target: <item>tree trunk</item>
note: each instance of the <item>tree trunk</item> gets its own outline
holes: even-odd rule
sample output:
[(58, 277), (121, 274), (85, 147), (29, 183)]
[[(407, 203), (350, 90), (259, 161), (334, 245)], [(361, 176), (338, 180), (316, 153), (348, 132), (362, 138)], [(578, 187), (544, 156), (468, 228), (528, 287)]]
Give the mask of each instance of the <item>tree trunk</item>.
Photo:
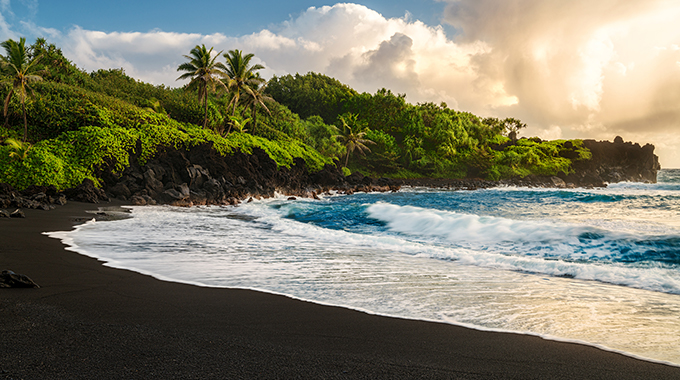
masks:
[(12, 95), (13, 95), (13, 88), (9, 93), (6, 99), (5, 100), (4, 107), (3, 112), (4, 110), (4, 115), (5, 119), (4, 123), (4, 127), (7, 128), (9, 124), (9, 120), (8, 105)]
[(22, 102), (23, 117), (24, 123), (24, 133), (23, 142), (25, 143), (27, 140), (27, 118), (26, 113), (25, 102)]
[(235, 113), (239, 99), (239, 94), (237, 91), (234, 96), (235, 96), (234, 101), (232, 112), (232, 116), (235, 116)]
[(207, 94), (204, 100), (204, 122), (203, 127), (206, 128), (207, 126)]
[(253, 125), (251, 134), (255, 135), (257, 126), (257, 113), (254, 105), (253, 107), (252, 117), (253, 121)]

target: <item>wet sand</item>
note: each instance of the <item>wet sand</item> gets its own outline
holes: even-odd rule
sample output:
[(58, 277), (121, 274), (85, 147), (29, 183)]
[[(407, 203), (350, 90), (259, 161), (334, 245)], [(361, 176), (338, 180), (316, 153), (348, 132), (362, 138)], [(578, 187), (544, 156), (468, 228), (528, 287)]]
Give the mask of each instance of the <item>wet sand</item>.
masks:
[(205, 288), (162, 281), (133, 272), (105, 267), (102, 262), (65, 250), (61, 242), (41, 234), (46, 231), (70, 230), (73, 226), (93, 217), (84, 211), (111, 204), (98, 205), (71, 202), (52, 211), (26, 210), (26, 219), (0, 218), (0, 270), (8, 269), (28, 276), (41, 285), (41, 289), (0, 289), (0, 379), (255, 379), (394, 379), (398, 378), (501, 379), (680, 379), (680, 368), (641, 360), (583, 345), (550, 341), (537, 337), (507, 333), (485, 332), (451, 325), (376, 316), (341, 308), (318, 305), (281, 296), (246, 290)]

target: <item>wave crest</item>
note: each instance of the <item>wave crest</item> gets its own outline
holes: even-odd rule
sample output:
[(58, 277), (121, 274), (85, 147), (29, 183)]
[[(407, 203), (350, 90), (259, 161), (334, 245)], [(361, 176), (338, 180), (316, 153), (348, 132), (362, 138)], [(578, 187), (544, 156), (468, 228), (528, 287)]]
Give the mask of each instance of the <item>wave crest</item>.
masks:
[(579, 226), (568, 226), (546, 221), (521, 221), (498, 217), (463, 214), (450, 211), (427, 209), (411, 206), (401, 206), (385, 203), (376, 203), (368, 207), (367, 211), (370, 217), (385, 222), (391, 231), (418, 236), (430, 236), (443, 238), (450, 242), (481, 242), (485, 243), (516, 242), (542, 242), (563, 241), (567, 238), (577, 239), (587, 233), (594, 233), (594, 230)]

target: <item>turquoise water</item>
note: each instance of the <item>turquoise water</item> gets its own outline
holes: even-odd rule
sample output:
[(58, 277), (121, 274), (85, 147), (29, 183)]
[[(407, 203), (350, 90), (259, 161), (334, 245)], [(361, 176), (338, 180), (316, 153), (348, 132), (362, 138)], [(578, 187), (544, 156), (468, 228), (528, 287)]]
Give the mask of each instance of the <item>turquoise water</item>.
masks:
[(649, 359), (680, 364), (680, 170), (661, 171), (658, 184), (622, 183), (603, 189), (552, 189), (504, 188), (470, 191), (456, 191), (408, 188), (399, 192), (328, 196), (319, 201), (305, 199), (289, 201), (284, 197), (230, 207), (175, 208), (164, 206), (132, 207), (133, 219), (88, 223), (71, 232), (51, 234), (66, 240), (75, 251), (105, 260), (110, 266), (138, 271), (161, 279), (207, 286), (257, 289), (321, 303), (347, 307), (378, 314), (459, 324), (476, 328), (535, 334), (552, 339), (578, 341)]

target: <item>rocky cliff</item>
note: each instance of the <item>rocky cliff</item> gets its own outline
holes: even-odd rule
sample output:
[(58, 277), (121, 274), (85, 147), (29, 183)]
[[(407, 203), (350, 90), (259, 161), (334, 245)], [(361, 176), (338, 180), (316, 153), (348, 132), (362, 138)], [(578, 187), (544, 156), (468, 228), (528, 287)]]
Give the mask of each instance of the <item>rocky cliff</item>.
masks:
[(290, 168), (278, 168), (275, 162), (262, 149), (254, 149), (252, 154), (236, 153), (230, 156), (222, 156), (213, 149), (211, 144), (204, 144), (187, 151), (168, 148), (141, 167), (135, 158), (131, 157), (131, 165), (120, 175), (114, 175), (107, 167), (102, 170), (101, 175), (104, 180), (106, 193), (110, 196), (129, 201), (139, 205), (159, 203), (177, 205), (235, 204), (251, 197), (273, 197), (276, 192), (292, 196), (313, 197), (331, 190), (336, 190), (348, 193), (359, 191), (387, 191), (399, 189), (397, 184), (390, 180), (377, 180), (352, 177), (345, 178), (334, 165), (326, 165), (320, 172), (310, 173), (302, 159), (296, 159)]
[[(359, 191), (394, 191), (403, 185), (436, 187), (471, 190), (503, 185), (555, 187), (602, 187), (609, 183), (625, 181), (654, 183), (660, 166), (652, 144), (641, 146), (616, 137), (615, 142), (584, 140), (584, 145), (592, 152), (592, 160), (574, 163), (574, 173), (562, 173), (553, 177), (541, 177), (531, 176), (498, 182), (478, 179), (426, 179), (394, 180), (385, 178), (373, 179), (357, 173), (345, 178), (334, 165), (326, 165), (320, 172), (310, 173), (302, 159), (297, 159), (290, 168), (278, 168), (275, 162), (262, 149), (255, 149), (252, 154), (236, 153), (230, 156), (222, 156), (213, 149), (211, 144), (200, 145), (188, 151), (167, 148), (143, 166), (138, 164), (138, 157), (131, 156), (129, 167), (119, 174), (112, 173), (113, 164), (101, 168), (98, 174), (104, 181), (103, 189), (99, 189), (89, 180), (74, 188), (59, 192), (54, 187), (32, 186), (20, 192), (5, 183), (0, 186), (0, 217), (10, 215), (1, 209), (41, 208), (46, 210), (65, 203), (66, 199), (96, 203), (116, 198), (140, 205), (161, 203), (184, 206), (216, 204), (236, 204), (249, 198), (270, 197), (277, 193), (293, 196), (314, 197), (332, 190), (348, 194)], [(21, 217), (21, 212), (11, 215)]]
[(613, 183), (626, 181), (635, 182), (645, 182), (656, 183), (657, 173), (660, 168), (658, 158), (654, 153), (654, 145), (648, 144), (641, 146), (637, 143), (626, 142), (620, 137), (616, 137), (614, 142), (589, 140), (584, 140), (584, 145), (592, 152), (592, 160), (577, 162), (573, 165), (574, 173), (567, 175), (563, 173), (559, 176), (567, 183), (572, 183), (578, 186), (603, 186), (607, 183)]

